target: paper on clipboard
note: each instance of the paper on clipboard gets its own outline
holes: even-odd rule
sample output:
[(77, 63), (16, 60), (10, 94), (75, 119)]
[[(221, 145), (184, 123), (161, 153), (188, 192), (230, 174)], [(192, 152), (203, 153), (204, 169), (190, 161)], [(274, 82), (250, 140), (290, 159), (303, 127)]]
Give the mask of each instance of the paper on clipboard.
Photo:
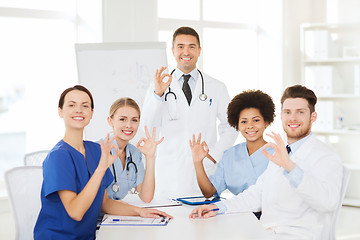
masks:
[(170, 220), (170, 219), (166, 217), (154, 218), (144, 218), (137, 216), (122, 216), (104, 214), (104, 220), (102, 221), (100, 225), (103, 226), (166, 226)]

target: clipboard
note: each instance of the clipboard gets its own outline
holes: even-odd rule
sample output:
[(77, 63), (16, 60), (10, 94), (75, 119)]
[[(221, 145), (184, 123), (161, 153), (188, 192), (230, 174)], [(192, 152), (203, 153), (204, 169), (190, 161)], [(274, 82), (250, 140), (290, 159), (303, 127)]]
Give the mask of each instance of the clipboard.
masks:
[(104, 219), (100, 224), (100, 226), (165, 226), (169, 223), (170, 219), (170, 218), (165, 217), (157, 218), (145, 218), (137, 216), (120, 216), (104, 214)]
[(192, 205), (197, 205), (210, 204), (215, 203), (222, 200), (223, 198), (220, 197), (206, 198), (203, 196), (200, 196), (196, 197), (189, 197), (177, 198), (176, 200), (185, 204)]
[(121, 201), (123, 201), (131, 205), (132, 205), (143, 208), (155, 208), (168, 207), (181, 206), (183, 203), (180, 202), (175, 199), (167, 199), (153, 200), (149, 203), (146, 203), (141, 200), (138, 196), (137, 194), (129, 194)]

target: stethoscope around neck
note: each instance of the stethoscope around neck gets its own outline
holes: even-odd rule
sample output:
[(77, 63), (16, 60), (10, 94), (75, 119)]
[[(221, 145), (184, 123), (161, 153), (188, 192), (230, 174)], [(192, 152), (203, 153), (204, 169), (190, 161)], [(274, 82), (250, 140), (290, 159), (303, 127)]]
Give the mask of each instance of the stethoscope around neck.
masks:
[[(200, 74), (202, 82), (202, 91), (200, 95), (199, 94), (199, 98), (201, 101), (205, 101), (207, 98), (207, 96), (204, 91), (204, 79), (202, 74), (200, 70), (197, 69), (197, 70)], [(167, 101), (167, 98), (169, 94), (174, 96), (175, 100), (177, 100), (177, 98), (176, 94), (172, 91), (171, 90), (170, 86), (169, 85), (168, 91), (165, 95), (165, 101)], [(169, 74), (172, 75), (174, 73), (175, 69)]]
[[(126, 164), (126, 169), (129, 191), (134, 194), (137, 193), (135, 188), (130, 188), (129, 171), (131, 163), (133, 165), (135, 169), (135, 180), (136, 182), (138, 170), (136, 165), (133, 161), (131, 152), (129, 150), (130, 159)], [(113, 185), (112, 184), (112, 189), (115, 193), (119, 191), (120, 190), (120, 186), (117, 183), (117, 179), (115, 167), (114, 163), (112, 164), (114, 179), (115, 181)]]

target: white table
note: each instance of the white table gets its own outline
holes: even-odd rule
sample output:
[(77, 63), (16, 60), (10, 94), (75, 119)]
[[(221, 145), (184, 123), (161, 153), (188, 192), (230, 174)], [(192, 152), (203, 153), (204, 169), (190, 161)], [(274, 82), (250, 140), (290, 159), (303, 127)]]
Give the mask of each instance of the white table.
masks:
[(209, 219), (190, 219), (189, 215), (193, 207), (186, 205), (173, 207), (163, 207), (158, 209), (166, 212), (174, 217), (168, 224), (167, 226), (102, 226), (97, 235), (97, 240), (127, 239), (162, 240), (197, 240), (204, 239), (209, 240), (230, 239), (243, 240), (273, 239), (273, 236), (263, 228), (261, 224), (252, 213), (226, 214), (217, 216)]

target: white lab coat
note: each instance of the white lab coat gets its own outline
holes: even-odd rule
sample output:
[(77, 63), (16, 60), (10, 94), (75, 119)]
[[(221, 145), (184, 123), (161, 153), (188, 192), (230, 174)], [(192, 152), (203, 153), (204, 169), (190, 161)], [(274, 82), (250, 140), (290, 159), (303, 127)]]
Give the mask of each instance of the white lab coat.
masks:
[[(193, 134), (202, 134), (202, 140), (206, 141), (210, 149), (210, 153), (218, 162), (222, 158), (223, 151), (231, 147), (236, 139), (237, 135), (236, 131), (227, 124), (227, 106), (229, 102), (229, 96), (225, 85), (221, 82), (203, 74), (205, 91), (208, 100), (204, 101), (199, 100), (199, 96), (201, 92), (202, 83), (200, 75), (198, 77), (190, 106), (188, 104), (177, 79), (173, 79), (170, 87), (177, 97), (177, 101), (162, 101), (157, 98), (154, 93), (154, 86), (151, 85), (146, 95), (142, 111), (141, 122), (142, 126), (146, 125), (151, 129), (156, 126), (160, 135), (165, 137), (164, 141), (158, 146), (155, 167), (155, 198), (159, 197), (199, 195), (201, 192), (197, 183), (189, 142)], [(205, 159), (204, 164), (206, 169), (212, 168), (210, 171), (215, 169), (215, 165), (209, 159)], [(176, 110), (177, 120), (172, 120), (168, 110), (174, 111), (174, 105), (176, 105)], [(220, 135), (218, 140), (217, 133)]]
[(343, 168), (339, 156), (328, 146), (312, 135), (303, 144), (291, 157), (291, 160), (295, 162), (304, 172), (303, 179), (297, 188), (292, 187), (289, 181), (283, 174), (284, 169), (275, 164), (270, 162), (267, 169), (258, 179), (256, 184), (252, 186), (247, 190), (233, 198), (222, 202), (227, 208), (226, 213), (262, 210), (261, 221), (265, 228), (271, 230), (275, 233), (276, 239), (313, 239), (320, 240), (333, 238), (332, 233), (332, 221), (336, 210), (340, 200), (340, 194), (342, 183), (342, 178)]

